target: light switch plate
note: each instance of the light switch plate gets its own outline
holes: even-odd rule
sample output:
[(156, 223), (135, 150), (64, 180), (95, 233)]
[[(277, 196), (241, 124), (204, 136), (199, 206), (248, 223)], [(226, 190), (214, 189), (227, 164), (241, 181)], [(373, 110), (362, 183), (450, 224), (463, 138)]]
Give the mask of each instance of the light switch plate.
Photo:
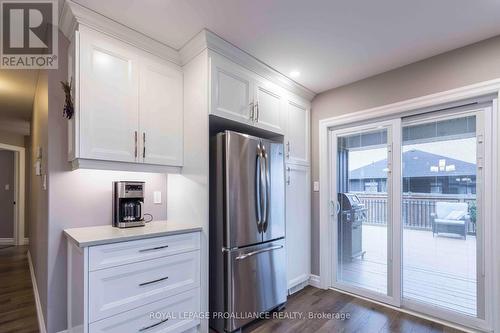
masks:
[(8, 191), (10, 190), (10, 184), (5, 184), (5, 190)]
[(319, 181), (314, 181), (313, 184), (313, 191), (315, 192), (319, 192)]
[(161, 204), (162, 200), (161, 195), (161, 191), (154, 191), (154, 204)]

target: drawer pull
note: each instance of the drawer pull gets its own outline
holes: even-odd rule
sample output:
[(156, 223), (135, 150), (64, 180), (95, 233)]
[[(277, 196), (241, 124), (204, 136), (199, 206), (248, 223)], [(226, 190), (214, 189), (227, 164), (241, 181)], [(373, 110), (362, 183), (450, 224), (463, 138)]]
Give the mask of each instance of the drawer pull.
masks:
[(168, 317), (167, 319), (165, 319), (157, 323), (153, 324), (149, 326), (144, 327), (140, 329), (139, 328), (139, 332), (143, 332), (160, 325), (168, 321)]
[(140, 285), (138, 286), (144, 286), (155, 283), (163, 281), (168, 279), (168, 277), (169, 276), (165, 277), (151, 281), (138, 284)]
[(168, 248), (168, 245), (164, 245), (166, 246), (161, 246), (152, 248), (142, 249), (138, 251), (140, 252), (145, 252), (158, 250), (166, 248)]

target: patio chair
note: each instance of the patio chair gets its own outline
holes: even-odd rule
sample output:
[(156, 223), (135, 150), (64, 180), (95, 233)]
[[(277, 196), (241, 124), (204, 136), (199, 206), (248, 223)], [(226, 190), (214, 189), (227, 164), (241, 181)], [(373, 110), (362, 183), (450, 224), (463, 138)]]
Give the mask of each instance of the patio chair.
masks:
[(457, 234), (466, 239), (467, 232), (470, 221), (470, 217), (468, 213), (468, 204), (463, 202), (436, 202), (436, 212), (431, 214), (433, 236), (442, 233)]

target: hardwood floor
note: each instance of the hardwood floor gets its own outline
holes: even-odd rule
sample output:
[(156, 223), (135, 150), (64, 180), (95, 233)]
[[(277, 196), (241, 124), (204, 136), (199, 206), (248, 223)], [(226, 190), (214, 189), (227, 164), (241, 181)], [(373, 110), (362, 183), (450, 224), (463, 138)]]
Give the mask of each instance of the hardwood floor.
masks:
[[(293, 316), (296, 312), (302, 314), (304, 318), (294, 318), (261, 320), (251, 324), (243, 329), (243, 333), (269, 333), (274, 332), (290, 333), (294, 332), (307, 333), (312, 333), (316, 332), (325, 333), (339, 332), (344, 333), (356, 332), (363, 333), (389, 332), (416, 333), (430, 333), (440, 332), (453, 333), (461, 331), (397, 311), (366, 301), (347, 295), (330, 290), (323, 290), (311, 287), (307, 287), (290, 297), (283, 314)], [(350, 314), (350, 319), (341, 320), (324, 318), (308, 319), (309, 313), (316, 314), (328, 314), (337, 313)]]
[(35, 303), (27, 256), (27, 246), (8, 247), (2, 246), (0, 248), (0, 332), (5, 333), (15, 332), (16, 333), (28, 333), (39, 332)]

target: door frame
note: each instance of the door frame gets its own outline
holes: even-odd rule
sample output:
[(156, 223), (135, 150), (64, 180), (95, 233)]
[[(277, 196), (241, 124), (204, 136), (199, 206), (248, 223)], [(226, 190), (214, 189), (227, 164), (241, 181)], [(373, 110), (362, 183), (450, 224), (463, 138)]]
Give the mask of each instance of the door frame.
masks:
[(14, 196), (17, 204), (14, 207), (14, 229), (13, 239), (14, 245), (22, 245), (26, 244), (24, 235), (25, 225), (25, 157), (26, 149), (23, 147), (0, 143), (0, 148), (5, 150), (14, 151)]
[[(319, 277), (320, 281), (319, 286), (324, 289), (332, 288), (333, 277), (332, 273), (333, 256), (332, 252), (333, 248), (332, 243), (333, 224), (331, 220), (330, 191), (330, 152), (329, 131), (333, 128), (337, 128), (353, 124), (361, 124), (371, 121), (377, 121), (434, 111), (475, 103), (492, 102), (492, 128), (491, 139), (492, 143), (491, 170), (491, 202), (497, 202), (500, 189), (500, 180), (498, 176), (498, 167), (500, 163), (500, 139), (496, 130), (500, 128), (500, 118), (498, 114), (498, 100), (500, 96), (500, 78), (454, 89), (373, 108), (319, 120), (319, 175), (320, 185), (319, 202), (319, 221), (320, 239)], [(492, 311), (500, 310), (500, 265), (495, 262), (491, 262), (491, 293), (491, 299)], [(494, 222), (497, 218), (499, 211), (498, 205), (491, 205), (489, 218)], [(491, 325), (495, 331), (500, 331), (500, 320), (499, 316), (491, 318)], [(500, 239), (500, 227), (493, 223), (491, 227), (494, 239)], [(500, 243), (493, 241), (491, 247), (492, 253), (496, 256), (500, 255)], [(455, 318), (448, 318), (449, 321)]]

